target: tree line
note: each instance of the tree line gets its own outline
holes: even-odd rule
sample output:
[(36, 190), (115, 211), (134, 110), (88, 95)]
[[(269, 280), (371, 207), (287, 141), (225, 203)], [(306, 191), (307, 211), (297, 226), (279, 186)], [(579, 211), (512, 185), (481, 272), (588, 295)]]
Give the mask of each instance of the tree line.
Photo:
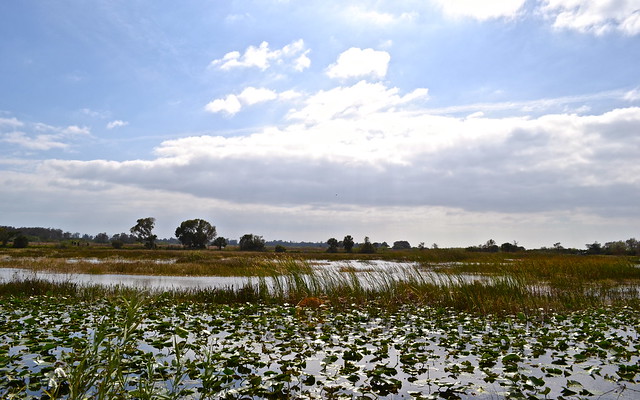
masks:
[[(263, 251), (269, 243), (278, 252), (286, 251), (286, 246), (295, 247), (325, 247), (327, 252), (334, 253), (341, 249), (345, 252), (374, 253), (380, 249), (406, 250), (414, 248), (407, 240), (394, 241), (392, 246), (385, 242), (371, 242), (369, 237), (365, 237), (363, 242), (357, 244), (351, 235), (346, 235), (341, 241), (332, 236), (325, 242), (294, 242), (276, 241), (266, 242), (263, 237), (249, 233), (244, 235), (238, 241), (217, 236), (216, 227), (206, 220), (200, 219), (185, 220), (175, 230), (175, 238), (159, 239), (153, 232), (155, 225), (155, 217), (139, 218), (128, 233), (119, 233), (109, 236), (105, 231), (93, 236), (85, 234), (66, 232), (60, 229), (37, 227), (24, 227), (0, 226), (0, 245), (5, 247), (10, 244), (16, 248), (27, 247), (30, 241), (55, 242), (68, 241), (74, 245), (86, 245), (90, 242), (105, 244), (110, 244), (115, 248), (120, 248), (127, 244), (141, 243), (148, 249), (157, 248), (158, 243), (173, 244), (181, 244), (184, 248), (203, 249), (211, 245), (221, 249), (230, 245), (238, 245), (239, 250), (252, 251)], [(618, 255), (640, 255), (640, 241), (630, 237), (630, 239), (601, 243), (597, 242), (585, 244), (586, 250), (563, 247), (560, 242), (554, 243), (552, 247), (544, 247), (535, 250), (556, 253)], [(520, 252), (527, 250), (516, 241), (499, 244), (491, 239), (481, 245), (467, 247), (466, 251), (489, 252)], [(416, 246), (417, 249), (427, 249), (423, 241)], [(434, 242), (430, 249), (439, 249), (438, 245)]]

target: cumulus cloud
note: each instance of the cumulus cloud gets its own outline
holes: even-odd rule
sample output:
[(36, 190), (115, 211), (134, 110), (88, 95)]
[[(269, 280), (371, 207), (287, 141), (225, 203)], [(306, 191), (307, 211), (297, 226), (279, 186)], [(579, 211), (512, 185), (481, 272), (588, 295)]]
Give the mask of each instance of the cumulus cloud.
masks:
[(337, 201), (356, 207), (451, 207), (470, 212), (522, 213), (588, 211), (598, 215), (621, 216), (633, 214), (637, 208), (634, 200), (640, 196), (640, 167), (636, 161), (640, 150), (640, 107), (621, 108), (595, 115), (560, 113), (529, 117), (491, 118), (479, 112), (461, 117), (433, 114), (419, 102), (427, 96), (426, 88), (406, 93), (379, 83), (362, 81), (353, 85), (320, 92), (306, 98), (302, 106), (288, 114), (288, 124), (256, 131), (247, 136), (225, 137), (208, 135), (165, 141), (155, 151), (156, 159), (121, 162), (52, 160), (44, 162), (41, 168), (66, 179), (85, 180), (102, 179), (109, 183), (153, 190), (181, 192), (201, 198), (240, 204), (262, 204), (276, 207), (299, 206), (329, 207)]
[(429, 91), (425, 88), (419, 88), (403, 96), (399, 95), (399, 88), (389, 88), (381, 83), (372, 83), (365, 81), (360, 81), (354, 85), (345, 87), (340, 86), (327, 91), (321, 91), (309, 97), (305, 102), (305, 106), (301, 109), (292, 109), (287, 118), (294, 120), (303, 120), (307, 123), (315, 123), (326, 120), (337, 118), (362, 117), (373, 113), (387, 110), (395, 106), (406, 104), (418, 99), (426, 99)]
[(455, 18), (465, 17), (472, 18), (483, 21), (498, 18), (511, 18), (516, 17), (527, 0), (487, 0), (483, 1), (471, 0), (434, 0), (442, 9), (445, 15)]
[(339, 55), (337, 62), (329, 66), (327, 70), (327, 75), (332, 78), (347, 78), (369, 76), (380, 78), (386, 77), (390, 57), (389, 53), (383, 51), (379, 51), (369, 48), (365, 49), (355, 48), (350, 48)]
[(115, 128), (127, 126), (129, 123), (125, 121), (119, 120), (116, 120), (109, 122), (106, 127), (106, 128), (110, 130)]
[(20, 127), (24, 125), (24, 123), (18, 120), (14, 117), (12, 118), (0, 118), (0, 128), (7, 128), (5, 127), (15, 128)]
[(225, 71), (237, 68), (258, 68), (264, 71), (274, 64), (279, 65), (285, 65), (289, 62), (293, 68), (298, 71), (302, 71), (310, 66), (310, 59), (307, 57), (310, 50), (306, 49), (303, 39), (298, 40), (286, 45), (282, 49), (270, 50), (268, 42), (264, 41), (257, 47), (253, 46), (249, 46), (242, 55), (239, 51), (228, 52), (220, 59), (213, 60), (210, 65)]
[(42, 123), (27, 123), (13, 118), (0, 120), (0, 142), (11, 144), (29, 150), (35, 150), (44, 151), (54, 149), (62, 149), (70, 147), (71, 143), (79, 137), (90, 135), (90, 129), (86, 127), (80, 127), (75, 125), (71, 125), (66, 127), (57, 127)]
[(544, 0), (541, 9), (546, 16), (554, 21), (554, 27), (561, 29), (570, 29), (585, 33), (600, 35), (613, 31), (617, 31), (630, 36), (640, 34), (640, 3), (636, 0), (603, 0), (595, 1), (573, 0)]
[(213, 100), (205, 106), (205, 110), (212, 113), (224, 112), (230, 115), (234, 115), (240, 111), (245, 104), (249, 106), (278, 99), (285, 100), (293, 99), (299, 95), (296, 91), (290, 90), (283, 92), (279, 94), (272, 90), (264, 88), (247, 87), (240, 94), (230, 94), (223, 98)]

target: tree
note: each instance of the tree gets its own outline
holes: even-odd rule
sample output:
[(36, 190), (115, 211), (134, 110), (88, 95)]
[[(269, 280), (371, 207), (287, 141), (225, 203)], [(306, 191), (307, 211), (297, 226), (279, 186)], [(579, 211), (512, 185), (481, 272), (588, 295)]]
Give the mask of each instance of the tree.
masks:
[(260, 236), (255, 235), (251, 234), (245, 234), (240, 238), (239, 245), (240, 250), (245, 251), (263, 251), (265, 247), (265, 240)]
[(600, 254), (602, 251), (602, 245), (598, 242), (597, 241), (591, 244), (587, 244), (585, 245), (587, 248), (587, 254)]
[(351, 235), (346, 235), (348, 236), (345, 236), (342, 242), (342, 245), (347, 252), (351, 252), (354, 245), (354, 241)]
[(185, 247), (204, 249), (216, 236), (216, 228), (209, 223), (209, 222), (202, 219), (190, 219), (182, 222), (175, 232), (175, 235)]
[(2, 246), (6, 246), (8, 243), (10, 239), (11, 235), (9, 229), (8, 229), (4, 227), (0, 227), (0, 243)]
[(482, 250), (486, 252), (497, 252), (501, 249), (500, 248), (493, 239), (489, 239), (486, 243), (481, 246)]
[(370, 241), (369, 237), (364, 237), (364, 242), (359, 249), (360, 254), (361, 253), (374, 253), (377, 251), (376, 250), (373, 245)]
[(26, 236), (22, 234), (18, 234), (13, 240), (13, 247), (16, 248), (25, 248), (29, 245), (29, 240)]
[(157, 236), (151, 233), (155, 225), (155, 218), (151, 217), (143, 218), (137, 220), (137, 224), (129, 230), (131, 233), (136, 236), (137, 241), (144, 243), (145, 247), (149, 249), (153, 249), (156, 248), (156, 242)]
[(106, 232), (102, 232), (104, 233), (98, 233), (93, 239), (95, 243), (109, 243), (109, 237)]
[(411, 249), (411, 246), (409, 242), (407, 241), (395, 241), (393, 245), (392, 249), (397, 250)]
[(278, 253), (282, 253), (286, 252), (286, 247), (285, 247), (282, 245), (276, 245), (275, 248), (275, 252)]
[(228, 245), (228, 241), (226, 238), (222, 237), (217, 237), (213, 242), (212, 244), (217, 247), (220, 250)]
[(327, 242), (328, 246), (327, 252), (332, 253), (336, 253), (338, 250), (339, 244), (338, 240), (334, 238), (330, 238)]

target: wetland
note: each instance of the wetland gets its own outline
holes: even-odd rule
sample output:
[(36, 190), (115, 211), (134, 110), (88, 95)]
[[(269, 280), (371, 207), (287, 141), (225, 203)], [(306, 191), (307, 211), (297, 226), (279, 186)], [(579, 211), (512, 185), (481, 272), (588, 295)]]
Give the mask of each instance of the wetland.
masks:
[[(6, 249), (0, 255), (0, 358), (0, 399), (364, 399), (639, 398), (640, 357), (638, 289), (640, 278), (637, 258), (535, 254), (505, 255), (469, 254), (452, 251), (397, 252), (364, 258), (353, 255), (328, 256), (321, 253), (282, 255), (206, 251), (194, 252), (130, 251), (93, 253), (37, 249), (21, 252)], [(174, 283), (149, 285), (129, 284), (135, 277)], [(123, 277), (123, 281), (99, 282), (104, 277)], [(181, 278), (205, 284), (178, 285)], [(228, 284), (216, 285), (206, 283), (224, 277)]]

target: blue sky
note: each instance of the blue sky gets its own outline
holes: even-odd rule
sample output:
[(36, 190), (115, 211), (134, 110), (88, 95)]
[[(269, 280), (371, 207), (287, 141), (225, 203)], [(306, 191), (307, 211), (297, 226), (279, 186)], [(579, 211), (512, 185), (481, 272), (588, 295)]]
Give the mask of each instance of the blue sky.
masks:
[(526, 247), (550, 246), (558, 241), (567, 246), (639, 237), (640, 211), (640, 0), (368, 1), (132, 1), (25, 1), (0, 3), (0, 225), (47, 226), (88, 234), (126, 232), (140, 217), (155, 216), (158, 236), (169, 238), (182, 220), (202, 217), (217, 226), (219, 235), (234, 238), (250, 232), (272, 239), (321, 241), (350, 234), (358, 240), (423, 242), (443, 246), (468, 246), (494, 239), (499, 243), (517, 241)]

